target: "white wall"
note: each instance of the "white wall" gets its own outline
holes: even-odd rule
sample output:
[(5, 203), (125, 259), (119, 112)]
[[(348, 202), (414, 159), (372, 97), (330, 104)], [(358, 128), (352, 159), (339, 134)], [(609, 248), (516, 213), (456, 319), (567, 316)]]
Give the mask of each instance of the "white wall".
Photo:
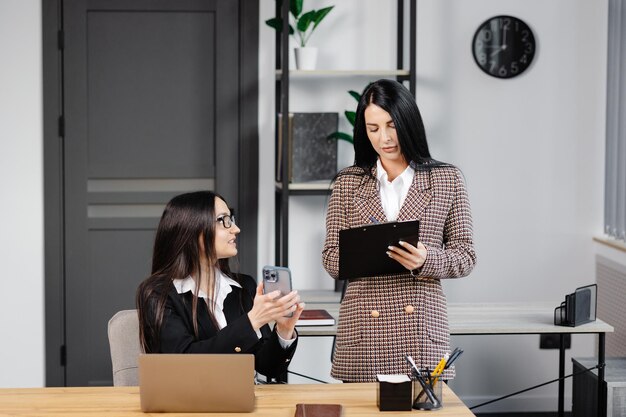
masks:
[[(556, 307), (575, 288), (595, 281), (593, 236), (602, 233), (603, 200), (607, 2), (578, 0), (419, 0), (418, 5), (417, 99), (425, 122), (433, 157), (458, 165), (466, 176), (473, 213), (478, 265), (469, 277), (444, 283), (449, 302), (551, 302)], [(477, 404), (557, 377), (558, 351), (539, 351), (539, 336), (453, 337), (453, 343), (466, 349), (452, 386), (468, 404)], [(395, 2), (307, 0), (306, 9), (336, 5), (310, 42), (320, 48), (319, 69), (393, 68), (395, 61)], [(475, 64), (471, 54), (471, 42), (475, 29), (488, 17), (507, 13), (521, 18), (533, 28), (538, 46), (533, 64), (522, 76), (502, 81), (485, 75)], [(290, 264), (297, 288), (332, 288), (332, 281), (321, 268), (320, 254), (324, 233), (325, 197), (292, 197), (290, 229)], [(292, 81), (291, 110), (296, 111), (339, 111), (356, 106), (345, 90), (363, 88), (367, 79), (323, 79)], [(273, 32), (261, 22), (273, 15), (273, 0), (261, 0), (260, 116), (261, 160), (273, 159)], [(556, 384), (477, 410), (556, 411)], [(260, 239), (272, 240), (273, 212), (273, 173), (262, 166), (260, 173)], [(291, 369), (327, 379), (328, 357), (325, 350), (315, 365), (297, 353)], [(574, 336), (569, 356), (589, 356), (594, 354), (595, 338), (590, 336)], [(507, 366), (491, 372), (490, 384), (475, 384), (473, 376), (487, 368), (492, 357), (499, 357)], [(259, 266), (273, 261), (271, 244), (259, 248)], [(567, 383), (565, 404), (569, 409), (571, 388)], [(319, 343), (318, 350), (326, 342), (305, 340), (306, 344)]]
[(41, 2), (37, 0), (1, 0), (0, 5), (0, 50), (3, 56), (0, 68), (0, 192), (2, 199), (0, 206), (0, 263), (2, 270), (0, 281), (0, 333), (0, 387), (15, 387), (44, 386), (44, 375), (43, 220), (43, 179), (41, 30)]

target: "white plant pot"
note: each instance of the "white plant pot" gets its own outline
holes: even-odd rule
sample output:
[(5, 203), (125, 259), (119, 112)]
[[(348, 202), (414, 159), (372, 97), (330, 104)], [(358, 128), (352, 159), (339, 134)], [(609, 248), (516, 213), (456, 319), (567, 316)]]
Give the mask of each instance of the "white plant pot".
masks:
[(317, 47), (302, 47), (298, 48), (295, 48), (295, 54), (296, 68), (299, 70), (313, 70), (316, 68), (317, 52), (318, 52)]

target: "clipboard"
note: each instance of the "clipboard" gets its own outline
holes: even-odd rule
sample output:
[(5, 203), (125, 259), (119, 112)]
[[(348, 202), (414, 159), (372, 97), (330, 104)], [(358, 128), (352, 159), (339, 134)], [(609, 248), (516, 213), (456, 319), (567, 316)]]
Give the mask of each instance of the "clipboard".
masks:
[(339, 235), (339, 279), (346, 279), (377, 276), (398, 273), (406, 273), (407, 269), (387, 255), (388, 246), (399, 246), (398, 242), (402, 240), (416, 246), (419, 238), (419, 220), (380, 223), (365, 225), (348, 229), (340, 230)]

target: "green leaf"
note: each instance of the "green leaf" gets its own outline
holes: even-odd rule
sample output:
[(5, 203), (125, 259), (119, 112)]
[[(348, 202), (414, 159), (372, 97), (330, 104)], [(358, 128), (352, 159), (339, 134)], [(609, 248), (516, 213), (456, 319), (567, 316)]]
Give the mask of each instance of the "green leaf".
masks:
[(356, 112), (346, 110), (344, 113), (346, 117), (352, 126), (356, 125), (355, 124)]
[(334, 7), (335, 6), (331, 6), (319, 10), (315, 12), (315, 15), (313, 19), (314, 23), (315, 23), (313, 29), (315, 29), (319, 24)]
[(305, 13), (298, 19), (297, 26), (298, 31), (302, 32), (306, 32), (307, 31), (315, 16), (315, 11), (313, 10)]
[[(265, 23), (269, 26), (280, 32), (281, 30), (282, 32), (282, 19), (278, 18), (272, 18), (265, 21)], [(289, 24), (289, 34), (293, 36), (294, 32), (293, 27)]]
[(290, 3), (290, 11), (295, 18), (297, 19), (300, 14), (302, 11), (303, 4), (303, 0), (291, 0)]
[(358, 102), (360, 101), (361, 96), (358, 92), (351, 90), (347, 92)]
[(350, 143), (353, 143), (353, 137), (350, 135), (346, 133), (342, 132), (334, 132), (327, 136), (327, 139), (333, 139), (344, 140)]
[(277, 30), (278, 31), (282, 30), (282, 19), (276, 18), (272, 18), (265, 21), (265, 23), (269, 26)]

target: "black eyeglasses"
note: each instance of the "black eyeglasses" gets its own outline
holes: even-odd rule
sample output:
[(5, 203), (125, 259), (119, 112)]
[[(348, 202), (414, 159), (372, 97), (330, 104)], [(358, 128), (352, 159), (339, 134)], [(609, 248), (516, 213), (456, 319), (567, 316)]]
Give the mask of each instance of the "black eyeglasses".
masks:
[(224, 215), (216, 219), (216, 222), (221, 222), (225, 229), (226, 228), (231, 228), (232, 225), (235, 224), (235, 219), (234, 215)]

